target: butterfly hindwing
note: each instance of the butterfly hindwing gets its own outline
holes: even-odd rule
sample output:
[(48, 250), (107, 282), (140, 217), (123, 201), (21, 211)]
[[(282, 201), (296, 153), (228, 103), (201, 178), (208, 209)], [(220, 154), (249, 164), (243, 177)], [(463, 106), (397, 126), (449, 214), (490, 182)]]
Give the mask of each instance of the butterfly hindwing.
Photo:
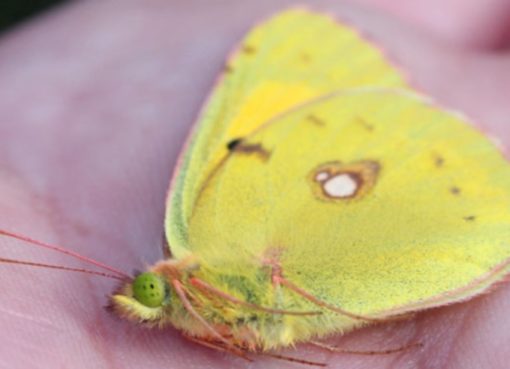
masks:
[(229, 265), (228, 272), (249, 280), (258, 278), (265, 257), (272, 254), (281, 265), (284, 275), (295, 284), (326, 301), (358, 314), (387, 314), (442, 304), (478, 293), (495, 279), (482, 281), (489, 273), (508, 273), (510, 226), (510, 167), (492, 143), (456, 115), (442, 110), (428, 101), (404, 91), (381, 89), (354, 89), (325, 96), (274, 119), (235, 145), (226, 159), (216, 167), (200, 194), (190, 220), (189, 248), (197, 258), (213, 268)]

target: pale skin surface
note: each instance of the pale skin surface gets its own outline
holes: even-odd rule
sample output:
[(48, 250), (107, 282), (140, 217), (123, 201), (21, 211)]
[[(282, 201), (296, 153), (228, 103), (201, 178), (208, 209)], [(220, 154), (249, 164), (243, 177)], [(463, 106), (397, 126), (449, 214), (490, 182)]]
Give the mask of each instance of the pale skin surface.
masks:
[[(180, 146), (229, 49), (255, 21), (290, 3), (285, 1), (236, 2), (187, 2), (155, 1), (82, 1), (52, 13), (4, 36), (0, 43), (0, 227), (20, 232), (42, 240), (56, 242), (128, 272), (160, 259), (165, 193)], [(260, 357), (252, 364), (186, 342), (176, 330), (150, 331), (122, 322), (101, 309), (116, 282), (63, 272), (0, 265), (0, 368), (241, 368), (297, 368), (301, 366)], [(364, 0), (367, 10), (331, 1), (320, 1), (318, 8), (332, 11), (360, 27), (387, 50), (420, 87), (444, 103), (470, 115), (504, 143), (510, 145), (509, 111), (510, 79), (510, 58), (502, 50), (510, 44), (505, 22), (510, 14), (504, 1), (452, 1), (445, 7), (442, 1), (429, 1), (421, 7), (396, 6), (407, 1)], [(367, 329), (329, 341), (346, 347), (371, 350), (397, 346), (413, 340), (423, 342), (423, 349), (392, 355), (366, 357), (330, 354), (305, 346), (284, 353), (328, 363), (330, 368), (506, 368), (510, 359), (509, 287), (503, 285), (494, 292), (470, 302), (421, 313), (411, 320)], [(67, 265), (81, 265), (66, 257), (37, 250), (10, 239), (0, 238), (0, 256)], [(398, 21), (387, 13), (397, 14)]]

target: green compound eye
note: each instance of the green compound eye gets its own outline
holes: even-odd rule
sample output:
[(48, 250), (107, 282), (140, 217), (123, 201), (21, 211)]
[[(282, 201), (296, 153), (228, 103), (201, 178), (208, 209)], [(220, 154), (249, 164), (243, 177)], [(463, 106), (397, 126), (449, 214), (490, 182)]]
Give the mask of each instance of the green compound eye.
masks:
[(148, 307), (158, 307), (162, 305), (166, 298), (168, 289), (166, 283), (160, 277), (153, 273), (147, 272), (139, 275), (135, 278), (132, 285), (134, 298), (142, 304)]

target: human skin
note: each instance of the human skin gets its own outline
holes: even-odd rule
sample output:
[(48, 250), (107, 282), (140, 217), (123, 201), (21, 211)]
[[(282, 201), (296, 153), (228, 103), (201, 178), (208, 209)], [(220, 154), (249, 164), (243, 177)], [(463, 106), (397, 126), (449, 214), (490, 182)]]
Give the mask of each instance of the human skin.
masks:
[[(288, 1), (182, 1), (150, 0), (98, 1), (76, 2), (44, 16), (2, 37), (0, 46), (0, 227), (61, 245), (128, 272), (161, 259), (162, 227), (167, 186), (182, 143), (229, 50), (255, 22), (292, 3)], [(301, 366), (256, 356), (254, 364), (195, 345), (172, 329), (149, 330), (121, 321), (102, 308), (107, 302), (106, 296), (117, 286), (115, 281), (75, 273), (1, 264), (0, 269), (0, 369), (49, 368), (297, 368)], [(404, 1), (364, 0), (366, 9), (336, 1), (316, 1), (314, 8), (331, 12), (359, 28), (385, 50), (392, 60), (409, 76), (414, 85), (447, 106), (467, 113), (483, 130), (509, 145), (510, 58), (501, 50), (507, 43), (504, 17), (487, 22), (487, 3), (469, 1), (448, 3), (439, 23), (433, 15), (442, 2), (429, 0), (430, 17), (423, 6), (414, 10)], [(304, 345), (281, 353), (328, 363), (328, 368), (463, 368), (507, 368), (510, 357), (510, 321), (510, 288), (503, 284), (490, 293), (467, 302), (419, 313), (408, 320), (384, 324), (333, 338), (328, 341), (346, 348), (373, 350), (399, 346), (408, 342), (421, 342), (424, 347), (391, 355), (358, 356), (327, 353)], [(0, 256), (70, 266), (84, 266), (66, 256), (41, 250), (0, 236)], [(506, 1), (491, 0), (490, 6), (495, 15), (506, 11)], [(465, 15), (467, 5), (480, 8), (478, 19), (476, 9)]]

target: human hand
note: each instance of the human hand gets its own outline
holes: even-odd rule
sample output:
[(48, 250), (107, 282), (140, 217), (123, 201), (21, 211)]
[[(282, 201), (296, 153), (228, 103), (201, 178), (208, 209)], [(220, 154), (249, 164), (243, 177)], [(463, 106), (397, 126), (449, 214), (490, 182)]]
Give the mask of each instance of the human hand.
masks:
[[(155, 0), (141, 2), (91, 1), (74, 3), (8, 34), (0, 42), (0, 190), (1, 227), (61, 245), (124, 270), (139, 269), (161, 258), (162, 226), (167, 185), (182, 143), (229, 50), (256, 21), (291, 4), (287, 1), (222, 2), (186, 2)], [(220, 354), (186, 341), (175, 330), (152, 331), (122, 322), (100, 308), (106, 304), (105, 296), (113, 290), (115, 282), (85, 275), (0, 264), (1, 285), (0, 304), (0, 368), (82, 368), (242, 367), (248, 365), (241, 359)], [(385, 49), (395, 63), (401, 65), (418, 88), (434, 96), (446, 106), (466, 112), (503, 142), (510, 144), (509, 128), (506, 122), (509, 112), (508, 55), (480, 51), (481, 46), (491, 44), (489, 35), (498, 25), (475, 32), (467, 26), (465, 32), (479, 38), (474, 43), (458, 29), (450, 33), (410, 9), (399, 13), (404, 20), (399, 22), (381, 13), (363, 10), (334, 1), (319, 1), (317, 10), (330, 10), (360, 28)], [(330, 368), (506, 368), (510, 353), (507, 347), (510, 336), (505, 317), (510, 303), (510, 290), (503, 285), (491, 294), (469, 302), (421, 313), (411, 320), (364, 329), (331, 341), (347, 348), (375, 350), (417, 339), (425, 347), (392, 355), (359, 356), (333, 355), (303, 345), (283, 353), (327, 362)], [(0, 238), (0, 256), (57, 264), (84, 266), (64, 256), (43, 251), (10, 239)], [(251, 368), (295, 368), (299, 365), (258, 357)], [(465, 2), (449, 7), (444, 17), (454, 19)], [(503, 0), (492, 5), (503, 7)]]

